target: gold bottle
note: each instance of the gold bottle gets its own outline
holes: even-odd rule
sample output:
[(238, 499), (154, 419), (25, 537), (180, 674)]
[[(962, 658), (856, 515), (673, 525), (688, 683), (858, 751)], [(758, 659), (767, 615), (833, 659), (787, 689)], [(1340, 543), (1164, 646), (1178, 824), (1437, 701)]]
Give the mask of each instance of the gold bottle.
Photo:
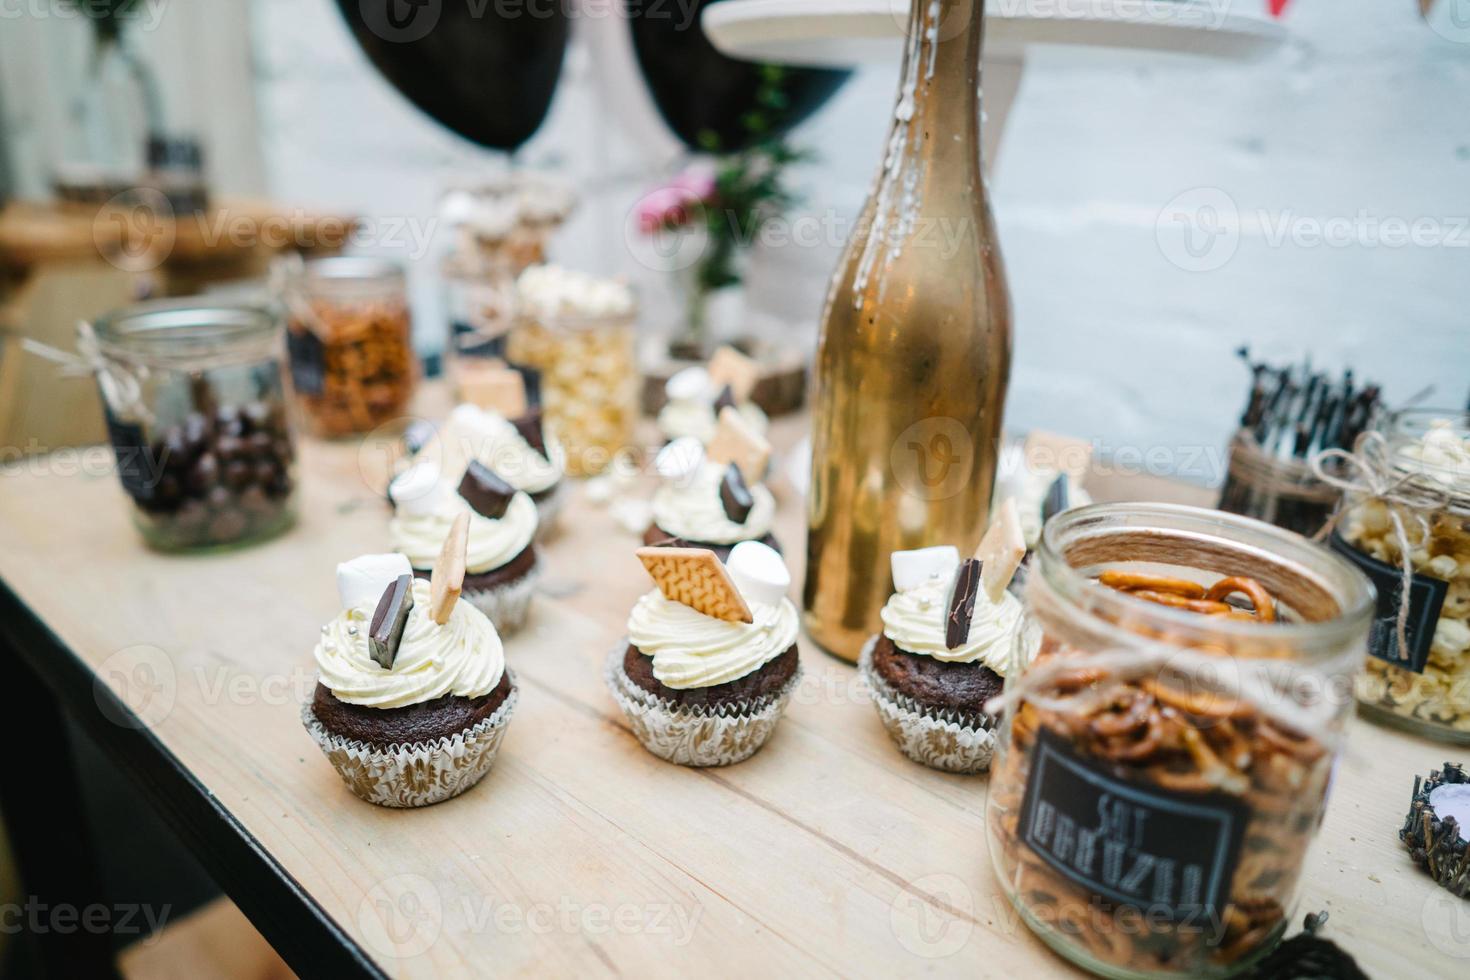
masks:
[(980, 123), (980, 66), (984, 0), (911, 0), (908, 41), (894, 118), (876, 182), (827, 295), (818, 350), (804, 619), (810, 636), (827, 651), (853, 661), (879, 625), (879, 612), (891, 589), (889, 558), (892, 551), (950, 543), (968, 555), (977, 545), (987, 521), (1011, 358), (1010, 302), (982, 173)]

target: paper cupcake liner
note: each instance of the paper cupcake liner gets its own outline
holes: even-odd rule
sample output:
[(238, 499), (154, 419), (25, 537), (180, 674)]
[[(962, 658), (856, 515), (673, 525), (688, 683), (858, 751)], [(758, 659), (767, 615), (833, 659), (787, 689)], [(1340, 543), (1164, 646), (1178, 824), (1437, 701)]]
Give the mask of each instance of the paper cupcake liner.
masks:
[(911, 760), (941, 771), (962, 774), (974, 774), (988, 771), (995, 745), (994, 724), (988, 717), (980, 728), (951, 710), (926, 706), (897, 691), (879, 676), (873, 665), (873, 654), (878, 637), (874, 636), (863, 647), (859, 661), (859, 669), (873, 696), (873, 701), (885, 728), (901, 752)]
[(523, 627), (528, 617), (530, 604), (540, 577), (539, 559), (537, 564), (524, 577), (505, 584), (486, 589), (463, 591), (461, 598), (468, 601), (487, 616), (502, 637), (512, 635)]
[(330, 733), (317, 719), (309, 702), (302, 707), (302, 723), (354, 795), (370, 803), (393, 808), (423, 807), (447, 800), (468, 790), (489, 772), (519, 696), (511, 674), (512, 688), (504, 702), (490, 717), (465, 730), (432, 742), (378, 747)]
[(564, 507), (568, 492), (565, 479), (559, 480), (550, 494), (543, 499), (534, 500), (538, 516), (538, 523), (534, 538), (537, 543), (543, 543), (556, 536), (559, 531), (560, 516)]
[(733, 765), (750, 757), (769, 739), (802, 674), (801, 667), (777, 693), (736, 705), (682, 705), (657, 696), (637, 686), (628, 677), (621, 663), (629, 645), (626, 640), (608, 655), (605, 666), (605, 680), (614, 699), (627, 717), (635, 736), (649, 752), (674, 764), (697, 767)]

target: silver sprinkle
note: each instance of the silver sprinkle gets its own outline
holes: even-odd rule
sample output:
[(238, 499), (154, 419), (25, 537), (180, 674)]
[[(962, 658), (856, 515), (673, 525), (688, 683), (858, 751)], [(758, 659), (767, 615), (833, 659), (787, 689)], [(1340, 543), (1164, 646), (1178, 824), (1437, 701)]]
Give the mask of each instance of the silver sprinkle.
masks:
[(350, 625), (347, 629), (348, 635), (353, 636), (357, 635), (358, 631), (357, 627)]

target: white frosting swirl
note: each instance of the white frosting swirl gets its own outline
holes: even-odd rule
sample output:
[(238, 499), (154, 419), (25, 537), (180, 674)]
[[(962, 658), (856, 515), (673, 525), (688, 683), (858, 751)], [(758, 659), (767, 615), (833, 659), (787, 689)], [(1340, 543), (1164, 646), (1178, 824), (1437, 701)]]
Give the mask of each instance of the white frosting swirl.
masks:
[[(999, 603), (991, 603), (982, 590), (977, 596), (967, 643), (951, 651), (946, 644), (948, 601), (953, 576), (933, 577), (907, 591), (895, 593), (881, 611), (884, 633), (899, 649), (947, 662), (981, 663), (1003, 677), (1014, 670), (1018, 656), (1016, 633), (1022, 621), (1022, 604), (1007, 591)], [(1028, 663), (1034, 652), (1029, 650), (1024, 660)]]
[(787, 598), (774, 605), (750, 602), (754, 623), (729, 622), (701, 614), (686, 605), (667, 599), (657, 588), (641, 597), (630, 614), (627, 627), (629, 642), (653, 660), (653, 675), (664, 685), (678, 690), (710, 687), (742, 678), (789, 650), (796, 642), (799, 628), (798, 613)]
[(752, 510), (743, 524), (732, 521), (726, 513), (719, 494), (725, 466), (706, 462), (693, 475), (667, 481), (656, 491), (652, 502), (654, 522), (663, 531), (687, 541), (725, 545), (763, 538), (770, 530), (775, 516), (775, 500), (766, 486), (758, 484), (749, 487), (752, 499)]
[(544, 456), (527, 442), (512, 422), (497, 413), (463, 406), (451, 414), (443, 447), (444, 452), (443, 469), (445, 473), (462, 473), (471, 460), (478, 460), (515, 488), (533, 494), (543, 493), (556, 485), (565, 472), (565, 451), (550, 431), (544, 432), (548, 456)]
[[(695, 438), (706, 444), (714, 438), (718, 424), (712, 401), (702, 398), (670, 399), (660, 411), (657, 420), (661, 433), (670, 440), (686, 436)], [(769, 420), (763, 411), (753, 403), (736, 406), (739, 413), (755, 432), (763, 434), (768, 430)]]
[(414, 601), (392, 669), (385, 669), (371, 658), (367, 641), (374, 609), (366, 604), (346, 610), (324, 628), (314, 652), (322, 683), (340, 700), (350, 704), (380, 708), (396, 708), (430, 701), (447, 694), (469, 698), (486, 696), (500, 684), (505, 668), (503, 645), (490, 620), (469, 602), (457, 601), (446, 624), (438, 625), (430, 617), (430, 583), (420, 579), (413, 582)]
[(445, 539), (457, 515), (468, 510), (470, 515), (466, 569), (471, 574), (484, 573), (506, 565), (530, 545), (537, 529), (537, 514), (534, 503), (525, 492), (518, 492), (512, 499), (504, 516), (499, 519), (489, 519), (473, 511), (459, 494), (447, 494), (444, 504), (427, 515), (396, 515), (390, 522), (390, 535), (394, 549), (406, 555), (415, 569), (430, 569), (442, 551)]

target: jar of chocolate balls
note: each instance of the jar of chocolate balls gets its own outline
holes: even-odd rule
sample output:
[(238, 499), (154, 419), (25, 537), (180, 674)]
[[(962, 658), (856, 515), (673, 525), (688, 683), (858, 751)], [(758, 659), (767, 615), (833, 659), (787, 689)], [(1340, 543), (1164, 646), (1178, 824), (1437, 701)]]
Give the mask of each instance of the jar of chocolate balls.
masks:
[(417, 379), (417, 363), (412, 346), (412, 326), (403, 267), (377, 258), (336, 256), (302, 262), (299, 258), (285, 260), (275, 268), (276, 286), (288, 311), (287, 341), (295, 390), (302, 411), (302, 422), (312, 434), (324, 438), (339, 438), (367, 432), (404, 415)]
[(288, 415), (288, 378), (282, 314), (272, 305), (247, 303), (210, 303), (198, 299), (147, 303), (112, 313), (81, 327), (81, 345), (94, 361), (105, 417), (122, 487), (132, 502), (132, 517), (148, 544), (163, 551), (182, 551), (236, 546), (266, 539), (288, 528), (294, 522), (296, 497), (295, 446)]
[(1041, 647), (1025, 673), (1007, 677), (988, 800), (987, 829), (994, 868), (1004, 891), (1033, 931), (1062, 955), (1096, 974), (1113, 977), (1226, 977), (1246, 969), (1271, 950), (1289, 924), (1308, 848), (1317, 832), (1353, 705), (1353, 677), (1360, 668), (1375, 594), (1368, 580), (1342, 558), (1297, 535), (1255, 520), (1208, 510), (1159, 504), (1113, 504), (1076, 509), (1048, 521), (1026, 589), (1028, 626), (1041, 634)]

